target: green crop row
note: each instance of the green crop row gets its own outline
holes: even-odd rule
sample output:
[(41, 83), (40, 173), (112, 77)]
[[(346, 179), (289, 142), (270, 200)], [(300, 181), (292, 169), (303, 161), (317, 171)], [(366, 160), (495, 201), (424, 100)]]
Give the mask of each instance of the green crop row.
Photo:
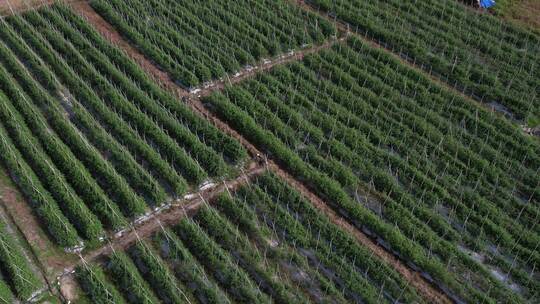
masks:
[(284, 280), (275, 276), (276, 265), (268, 266), (264, 267), (264, 256), (259, 251), (252, 247), (248, 239), (239, 234), (234, 227), (225, 220), (216, 212), (208, 208), (204, 208), (196, 213), (194, 219), (207, 233), (217, 243), (223, 248), (230, 252), (234, 252), (240, 266), (245, 269), (252, 279), (259, 285), (261, 290), (267, 294), (277, 303), (308, 303), (307, 299), (296, 291), (294, 287)]
[[(2, 152), (0, 157), (5, 168), (17, 185), (25, 197), (34, 208), (37, 215), (41, 221), (45, 224), (50, 235), (60, 246), (71, 247), (78, 245), (79, 241), (76, 231), (62, 213), (55, 201), (39, 181), (38, 177), (35, 174), (25, 162), (20, 154), (14, 147), (4, 127), (0, 126), (0, 149)], [(6, 103), (8, 102), (4, 95), (0, 93), (0, 99)]]
[[(109, 43), (64, 4), (6, 18), (0, 25), (0, 90), (7, 100), (0, 110), (6, 133), (5, 144), (12, 149), (12, 155), (21, 154), (28, 167), (17, 168), (28, 175), (27, 179), (40, 184), (46, 192), (34, 194), (37, 189), (29, 189), (17, 181), (27, 196), (37, 195), (48, 204), (41, 204), (39, 208), (60, 209), (56, 226), (68, 218), (66, 233), (50, 233), (64, 247), (74, 246), (79, 240), (72, 230), (74, 226), (82, 239), (94, 242), (104, 235), (104, 229), (118, 230), (127, 225), (127, 220), (147, 212), (149, 206), (161, 205), (169, 199), (183, 195), (190, 185), (197, 186), (209, 176), (222, 179), (235, 173), (229, 165), (236, 164), (241, 165), (247, 154), (246, 150), (231, 137), (223, 134), (215, 127), (157, 85), (127, 56)], [(53, 215), (43, 214), (49, 221), (53, 221)]]
[(231, 257), (213, 241), (209, 237), (196, 223), (189, 219), (184, 219), (174, 229), (175, 232), (190, 251), (205, 267), (206, 271), (210, 273), (225, 291), (226, 290), (235, 301), (248, 303), (270, 303), (268, 296), (262, 293), (259, 289), (250, 279), (247, 273), (234, 264)]
[(133, 303), (150, 304), (159, 302), (148, 285), (144, 280), (133, 263), (125, 253), (115, 251), (107, 264), (107, 269), (110, 274), (112, 279), (119, 290), (125, 295), (128, 302)]
[[(462, 246), (494, 256), (516, 258), (519, 266), (505, 266), (505, 271), (517, 273), (514, 278), (533, 295), (538, 286), (533, 280), (525, 278), (520, 271), (538, 263), (539, 257), (535, 249), (538, 237), (538, 227), (534, 222), (540, 209), (534, 204), (524, 203), (516, 193), (517, 188), (527, 200), (538, 201), (538, 192), (533, 185), (539, 182), (534, 168), (538, 166), (538, 144), (524, 136), (513, 126), (443, 89), (382, 52), (374, 50), (356, 39), (350, 39), (347, 44), (337, 44), (332, 49), (308, 56), (301, 62), (275, 68), (272, 72), (244, 82), (238, 86), (226, 88), (223, 94), (215, 94), (205, 99), (209, 108), (229, 123), (247, 138), (281, 163), (292, 173), (329, 201), (336, 210), (360, 228), (365, 227), (377, 234), (405, 259), (414, 263), (460, 297), (497, 298), (519, 298), (488, 273), (487, 269), (472, 260), (461, 250)], [(453, 273), (446, 270), (448, 262), (465, 271), (471, 269), (484, 274), (477, 284), (484, 294), (460, 285), (454, 276), (461, 277), (461, 270)], [(366, 191), (378, 201), (381, 210), (374, 212), (355, 202), (357, 193)], [(489, 252), (489, 244), (496, 244), (499, 252)], [(524, 233), (531, 237), (519, 237)]]
[(119, 304), (126, 303), (119, 291), (108, 281), (102, 268), (91, 265), (85, 264), (76, 268), (76, 276), (82, 288), (92, 301), (92, 303), (101, 304)]
[(183, 288), (177, 281), (174, 275), (163, 261), (154, 250), (150, 248), (147, 244), (141, 242), (130, 249), (130, 254), (142, 275), (153, 289), (156, 295), (165, 303), (184, 303), (189, 301)]
[[(216, 209), (233, 224), (236, 225), (238, 231), (246, 235), (257, 248), (261, 252), (265, 252), (264, 256), (267, 262), (271, 262), (280, 265), (288, 265), (288, 268), (282, 269), (281, 275), (290, 280), (309, 296), (318, 298), (323, 297), (323, 302), (349, 303), (345, 298), (343, 290), (339, 283), (335, 284), (335, 278), (325, 266), (319, 262), (306, 256), (306, 251), (298, 250), (303, 247), (298, 247), (295, 239), (287, 239), (280, 234), (283, 230), (277, 231), (276, 227), (269, 217), (265, 224), (265, 219), (259, 220), (256, 210), (250, 206), (242, 196), (242, 190), (238, 190), (232, 199), (226, 196), (220, 197), (211, 203)], [(312, 280), (305, 280), (301, 277), (296, 276), (294, 272), (302, 272), (307, 274)], [(249, 190), (245, 190), (249, 194)]]
[(22, 118), (7, 101), (0, 105), (0, 117), (3, 121), (4, 126), (10, 135), (18, 149), (39, 178), (42, 184), (50, 193), (66, 216), (84, 238), (90, 240), (97, 241), (99, 237), (103, 235), (103, 229), (100, 222), (90, 211), (69, 185), (64, 177), (46, 155), (37, 141), (32, 135), (28, 127), (22, 123)]
[[(308, 44), (319, 44), (336, 32), (331, 24), (313, 13), (304, 12), (299, 8), (285, 1), (250, 0), (246, 1), (183, 1), (179, 2), (164, 0), (142, 1), (125, 0), (105, 1), (96, 0), (91, 2), (93, 8), (144, 54), (169, 74), (173, 80), (182, 85), (190, 88), (237, 71), (246, 64), (252, 64), (267, 56), (274, 56)], [(141, 17), (152, 22), (145, 24), (140, 22)]]
[(200, 141), (211, 147), (217, 152), (222, 154), (228, 159), (236, 163), (246, 158), (246, 152), (242, 146), (231, 137), (223, 134), (216, 128), (207, 121), (195, 114), (184, 104), (179, 102), (166, 92), (158, 87), (139, 67), (119, 50), (106, 43), (104, 39), (90, 26), (80, 18), (76, 17), (66, 6), (56, 5), (52, 8), (61, 15), (86, 38), (91, 46), (107, 56), (111, 62), (117, 69), (121, 69), (131, 80), (136, 86), (146, 93), (147, 97), (163, 107), (174, 116), (177, 121), (181, 123), (199, 137)]
[(161, 248), (160, 252), (164, 259), (168, 262), (176, 276), (200, 302), (207, 303), (231, 303), (224, 291), (220, 289), (218, 285), (207, 276), (203, 267), (189, 251), (178, 237), (171, 230), (166, 230), (153, 237), (157, 247)]
[(412, 63), (437, 76), (443, 80), (474, 98), (492, 105), (501, 105), (503, 111), (520, 120), (526, 120), (533, 125), (537, 124), (540, 116), (539, 97), (536, 89), (539, 84), (540, 75), (538, 67), (540, 36), (509, 24), (504, 24), (497, 18), (486, 14), (473, 12), (457, 1), (449, 0), (441, 1), (431, 0), (420, 3), (406, 2), (396, 0), (388, 1), (372, 0), (368, 1), (350, 0), (331, 1), (327, 0), (310, 0), (313, 6), (326, 12), (331, 13), (350, 25), (354, 30), (379, 42)]
[[(19, 84), (24, 88), (30, 99), (23, 99), (21, 93), (14, 89), (15, 85), (10, 85), (11, 81), (1, 82), (7, 86), (2, 87), (9, 95), (28, 125), (41, 141), (42, 145), (57, 166), (64, 174), (72, 186), (93, 212), (110, 227), (118, 228), (123, 224), (123, 219), (119, 210), (105, 195), (83, 165), (72, 152), (58, 137), (50, 136), (50, 130), (47, 126), (47, 120), (56, 132), (74, 140), (67, 143), (73, 146), (86, 146), (80, 140), (66, 120), (58, 111), (57, 106), (50, 96), (39, 87), (32, 79), (16, 62), (13, 55), (4, 48), (0, 48), (5, 65), (16, 78)], [(21, 55), (25, 60), (36, 72), (40, 79), (54, 79), (36, 60), (17, 40), (9, 40), (15, 52)], [(42, 116), (37, 108), (31, 104), (30, 100), (38, 107), (44, 107), (48, 109), (46, 117)], [(12, 33), (6, 29), (1, 32), (13, 38)], [(48, 85), (53, 86), (52, 82)]]
[(9, 304), (13, 303), (14, 298), (12, 293), (8, 285), (0, 277), (0, 303), (5, 304)]
[[(7, 275), (6, 280), (13, 286), (14, 290), (20, 299), (25, 300), (29, 300), (35, 292), (44, 287), (42, 285), (28, 265), (29, 261), (25, 258), (18, 245), (10, 234), (6, 230), (5, 224), (0, 221), (0, 269), (3, 274)], [(9, 288), (0, 278), (0, 303), (5, 303), (11, 298)]]

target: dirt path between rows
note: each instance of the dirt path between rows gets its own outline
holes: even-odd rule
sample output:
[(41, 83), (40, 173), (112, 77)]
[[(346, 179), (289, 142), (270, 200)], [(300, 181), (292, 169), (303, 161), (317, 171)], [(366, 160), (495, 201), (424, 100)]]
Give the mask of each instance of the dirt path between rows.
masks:
[(247, 184), (253, 178), (262, 174), (268, 170), (268, 168), (259, 164), (253, 164), (249, 170), (235, 179), (230, 181), (226, 181), (190, 195), (190, 198), (179, 200), (165, 211), (145, 220), (143, 223), (135, 224), (121, 233), (117, 234), (105, 245), (97, 249), (79, 256), (80, 259), (75, 263), (66, 264), (63, 273), (57, 276), (57, 281), (61, 295), (66, 301), (73, 301), (77, 295), (74, 291), (77, 285), (73, 275), (76, 267), (85, 263), (100, 261), (111, 254), (115, 251), (123, 251), (138, 241), (146, 238), (166, 227), (174, 226), (184, 217), (194, 215), (201, 207), (210, 202), (219, 195), (225, 191), (234, 191), (243, 185)]
[(261, 63), (253, 67), (246, 68), (240, 71), (231, 77), (230, 76), (220, 80), (213, 81), (191, 91), (191, 96), (203, 97), (211, 94), (212, 92), (223, 89), (226, 85), (235, 84), (254, 76), (258, 73), (270, 70), (272, 68), (277, 65), (282, 65), (294, 61), (299, 61), (309, 54), (315, 53), (323, 49), (327, 49), (338, 42), (346, 41), (347, 35), (339, 35), (342, 37), (334, 37), (325, 42), (325, 43), (308, 48), (292, 51), (272, 59), (265, 59), (261, 60)]
[[(212, 123), (222, 131), (238, 140), (249, 151), (252, 156), (263, 155), (261, 151), (228, 125), (208, 110), (198, 97), (207, 95), (214, 91), (219, 90), (229, 83), (237, 83), (258, 73), (269, 69), (276, 65), (302, 59), (305, 55), (316, 52), (322, 49), (331, 47), (337, 41), (343, 41), (349, 32), (347, 28), (339, 27), (341, 37), (327, 42), (321, 45), (287, 54), (268, 61), (263, 61), (257, 66), (241, 71), (236, 75), (225, 80), (215, 81), (198, 90), (193, 89), (191, 93), (177, 86), (165, 72), (161, 71), (126, 41), (120, 35), (115, 29), (99, 16), (94, 11), (88, 4), (83, 2), (74, 4), (75, 9), (97, 28), (100, 33), (135, 59), (148, 74), (156, 79), (165, 88), (173, 92), (189, 104), (194, 110)], [(390, 265), (398, 272), (430, 303), (452, 303), (447, 296), (392, 254), (387, 251), (372, 240), (337, 214), (321, 199), (300, 182), (290, 175), (273, 160), (266, 160), (267, 166), (274, 172), (285, 179), (308, 199), (320, 210), (329, 216), (333, 222), (353, 235), (359, 243), (367, 247), (378, 257)], [(142, 232), (138, 229), (117, 241), (111, 246), (107, 246), (86, 256), (84, 260), (91, 260), (110, 253), (113, 248), (123, 248), (136, 241), (138, 237), (143, 238), (153, 231), (160, 228), (159, 223), (167, 220), (168, 216), (162, 219), (149, 222), (146, 232)], [(170, 214), (175, 220), (198, 209), (204, 203), (199, 198)]]
[(43, 277), (46, 284), (50, 286), (50, 281), (55, 277), (55, 273), (59, 267), (68, 261), (75, 261), (75, 259), (66, 253), (49, 239), (47, 232), (43, 230), (42, 226), (31, 207), (23, 196), (7, 175), (3, 174), (8, 171), (0, 165), (0, 170), (5, 171), (0, 173), (0, 208), (5, 214), (9, 221), (13, 223), (12, 227), (17, 230), (24, 239), (27, 244), (27, 249), (28, 256), (40, 271), (41, 276)]
[(421, 276), (418, 272), (413, 270), (392, 254), (380, 246), (372, 239), (352, 225), (346, 220), (335, 212), (331, 207), (299, 181), (275, 164), (273, 162), (270, 166), (272, 171), (284, 179), (312, 203), (318, 210), (322, 212), (330, 218), (331, 222), (344, 230), (354, 237), (360, 244), (366, 247), (370, 250), (380, 259), (389, 265), (395, 270), (402, 275), (405, 280), (429, 303), (452, 303), (452, 301), (442, 292)]
[[(101, 256), (105, 256), (111, 254), (113, 250), (124, 250), (140, 239), (144, 239), (164, 227), (172, 226), (178, 223), (179, 220), (185, 216), (191, 216), (201, 207), (206, 203), (210, 202), (216, 197), (226, 190), (233, 191), (244, 185), (253, 178), (262, 174), (267, 171), (267, 167), (258, 165), (231, 181), (225, 181), (210, 188), (192, 194), (190, 198), (186, 200), (183, 199), (166, 211), (147, 220), (143, 224), (134, 227), (117, 236), (106, 245), (83, 256), (84, 260), (89, 261), (97, 260)], [(73, 270), (73, 266), (71, 266), (68, 271)]]
[[(161, 70), (127, 41), (105, 20), (98, 14), (94, 10), (90, 5), (88, 1), (79, 1), (71, 3), (71, 7), (91, 24), (102, 36), (121, 49), (136, 62), (158, 83), (162, 86), (172, 91), (177, 91), (177, 86), (172, 81), (167, 73)], [(184, 92), (183, 96), (187, 96), (188, 94)]]
[(86, 1), (84, 0), (60, 0), (62, 1), (56, 0), (0, 0), (0, 17), (5, 17), (13, 14), (20, 13), (31, 10), (35, 9), (39, 9), (41, 7), (53, 4), (55, 2), (72, 3)]

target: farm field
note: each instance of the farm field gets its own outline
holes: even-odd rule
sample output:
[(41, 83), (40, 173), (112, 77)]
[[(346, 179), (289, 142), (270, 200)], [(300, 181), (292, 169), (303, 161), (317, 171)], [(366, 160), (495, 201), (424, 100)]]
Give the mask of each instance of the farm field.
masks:
[[(537, 141), (522, 134), (508, 122), (448, 91), (395, 59), (355, 38), (351, 38), (347, 42), (305, 57), (303, 61), (275, 68), (271, 71), (203, 99), (207, 106), (311, 188), (358, 228), (383, 238), (387, 246), (420, 268), (461, 298), (471, 302), (490, 300), (509, 302), (524, 300), (508, 289), (520, 290), (528, 299), (538, 294), (538, 282), (530, 275), (538, 261), (538, 222), (539, 146)], [(504, 285), (489, 275), (487, 268), (510, 276)]]
[(241, 145), (219, 131), (155, 84), (127, 57), (110, 45), (80, 18), (64, 6), (60, 5), (7, 18), (0, 28), (2, 42), (0, 76), (2, 80), (1, 108), (2, 126), (0, 130), (3, 163), (10, 174), (18, 177), (18, 186), (35, 206), (36, 212), (58, 244), (64, 247), (77, 247), (82, 240), (94, 243), (104, 236), (104, 230), (117, 230), (126, 226), (128, 221), (185, 194), (191, 189), (195, 189), (209, 178), (221, 179), (236, 174), (234, 166), (241, 165), (247, 155)]
[(3, 10), (0, 26), (0, 303), (536, 303), (540, 295), (540, 146), (539, 61), (540, 35), (456, 1), (262, 0), (219, 1), (165, 0), (76, 0), (36, 2), (8, 2), (14, 12)]
[(0, 303), (12, 303), (16, 296), (22, 299), (29, 300), (38, 295), (40, 290), (45, 288), (43, 283), (33, 271), (30, 266), (31, 263), (23, 252), (22, 248), (14, 236), (14, 232), (10, 230), (4, 221), (4, 217), (0, 217)]
[(327, 0), (308, 0), (309, 4), (333, 15), (349, 24), (350, 28), (378, 42), (410, 62), (435, 75), (444, 81), (477, 100), (483, 102), (514, 119), (525, 122), (534, 127), (540, 124), (540, 100), (538, 88), (540, 84), (540, 39), (538, 35), (506, 22), (488, 14), (480, 14), (464, 8), (458, 1), (450, 0), (441, 1), (431, 0), (419, 3), (410, 1), (348, 0), (331, 1)]
[(116, 303), (155, 303), (157, 298), (169, 303), (197, 302), (218, 303), (240, 302), (245, 303), (294, 303), (325, 302), (341, 303), (356, 302), (361, 299), (367, 303), (376, 303), (402, 301), (409, 302), (423, 302), (420, 298), (395, 271), (372, 256), (369, 251), (355, 243), (354, 238), (333, 224), (298, 193), (274, 175), (264, 174), (230, 195), (224, 194), (200, 209), (191, 219), (183, 219), (177, 226), (159, 231), (150, 241), (138, 243), (124, 252), (116, 252), (98, 268), (90, 264), (79, 266), (76, 275), (92, 303), (101, 303), (100, 297), (107, 293), (113, 295)]
[(162, 69), (168, 72), (173, 81), (187, 88), (193, 88), (203, 83), (235, 73), (247, 65), (253, 65), (265, 58), (274, 57), (294, 49), (307, 47), (313, 44), (320, 44), (336, 33), (334, 26), (329, 22), (311, 12), (306, 12), (285, 0), (231, 1), (146, 1), (118, 0), (110, 1), (94, 0), (89, 3), (101, 16), (111, 24), (128, 40)]

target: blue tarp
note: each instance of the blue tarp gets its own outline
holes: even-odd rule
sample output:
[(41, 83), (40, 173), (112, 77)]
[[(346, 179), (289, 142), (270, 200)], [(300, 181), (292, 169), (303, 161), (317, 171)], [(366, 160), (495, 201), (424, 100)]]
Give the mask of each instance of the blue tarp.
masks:
[(495, 5), (495, 1), (493, 0), (480, 0), (480, 7), (483, 8), (489, 8)]

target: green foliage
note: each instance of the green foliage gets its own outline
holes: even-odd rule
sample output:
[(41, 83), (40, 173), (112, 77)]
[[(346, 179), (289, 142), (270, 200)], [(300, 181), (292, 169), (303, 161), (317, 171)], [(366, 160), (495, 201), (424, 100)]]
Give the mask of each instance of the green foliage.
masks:
[[(308, 303), (307, 299), (297, 293), (293, 286), (290, 285), (274, 275), (272, 267), (267, 266), (263, 266), (265, 261), (263, 256), (256, 248), (252, 247), (248, 239), (237, 232), (235, 228), (215, 211), (209, 208), (202, 208), (197, 214), (194, 219), (213, 239), (217, 243), (223, 248), (230, 252), (235, 253), (236, 258), (241, 266), (246, 269), (251, 278), (259, 285), (262, 291), (269, 295), (277, 303)], [(226, 199), (223, 196), (219, 199)]]
[(233, 300), (245, 303), (269, 303), (271, 302), (267, 295), (263, 294), (254, 284), (249, 278), (248, 274), (233, 263), (230, 256), (224, 251), (201, 230), (192, 220), (183, 219), (180, 223), (174, 230), (191, 252), (205, 267), (205, 268), (214, 278), (229, 294)]
[(114, 252), (107, 264), (107, 268), (115, 284), (125, 296), (129, 303), (138, 304), (136, 303), (146, 304), (157, 303), (158, 301), (150, 289), (148, 285), (140, 275), (136, 267), (129, 258), (128, 256), (121, 252)]
[(3, 304), (9, 304), (13, 303), (14, 297), (13, 299), (13, 295), (8, 285), (1, 279), (0, 280), (0, 303)]
[(145, 243), (140, 242), (130, 249), (130, 254), (138, 268), (142, 276), (147, 280), (157, 296), (165, 303), (184, 303), (189, 301), (186, 294), (181, 285), (175, 278), (167, 266), (155, 251)]
[[(38, 178), (28, 165), (18, 151), (15, 149), (4, 128), (0, 125), (0, 159), (8, 172), (28, 201), (34, 208), (37, 215), (46, 226), (50, 235), (60, 246), (67, 247), (72, 247), (79, 244), (76, 230), (63, 215), (57, 204), (40, 182)], [(0, 101), (7, 102), (4, 95), (0, 93)]]
[(86, 265), (79, 266), (76, 270), (76, 276), (82, 288), (86, 294), (92, 301), (92, 303), (101, 304), (122, 304), (126, 302), (121, 295), (107, 279), (103, 271), (100, 267), (84, 264)]
[[(95, 242), (103, 235), (103, 228), (121, 229), (127, 224), (126, 217), (132, 218), (147, 212), (147, 206), (161, 205), (169, 199), (169, 194), (181, 197), (188, 189), (188, 183), (196, 187), (208, 177), (223, 178), (233, 173), (229, 164), (242, 162), (247, 156), (246, 150), (230, 136), (226, 136), (208, 122), (160, 88), (128, 57), (109, 43), (66, 6), (60, 5), (8, 17), (0, 25), (0, 89), (10, 102), (4, 102), (0, 110), (6, 133), (4, 147), (15, 147), (5, 158), (10, 171), (25, 194), (41, 204), (32, 204), (42, 209), (38, 212), (56, 240), (65, 248), (78, 244), (74, 227), (83, 239)], [(19, 154), (28, 166), (16, 167), (9, 157)], [(40, 182), (40, 190), (25, 182)], [(62, 225), (66, 226), (63, 233), (55, 233)]]
[[(460, 1), (450, 0), (429, 0), (418, 3), (396, 0), (387, 1), (373, 0), (366, 1), (348, 0), (309, 0), (312, 5), (348, 23), (352, 29), (378, 42), (385, 47), (399, 54), (403, 59), (411, 62), (477, 100), (488, 103), (496, 108), (502, 105), (502, 113), (524, 122), (529, 117), (539, 117), (540, 101), (537, 90), (540, 77), (539, 69), (533, 67), (540, 59), (539, 53), (540, 36), (512, 24), (503, 22), (490, 14), (480, 13), (465, 7)], [(502, 10), (508, 5), (508, 1), (497, 2), (496, 10)], [(395, 16), (399, 16), (400, 21), (396, 22)]]
[[(252, 64), (268, 56), (273, 56), (311, 44), (320, 44), (327, 38), (336, 34), (335, 28), (327, 21), (315, 14), (302, 11), (299, 7), (286, 1), (268, 1), (264, 0), (250, 1), (213, 1), (202, 4), (197, 1), (184, 1), (180, 3), (172, 1), (127, 1), (121, 0), (109, 1), (93, 0), (91, 6), (144, 54), (169, 74), (174, 81), (186, 87), (191, 88), (211, 80), (223, 77), (228, 73), (234, 73), (247, 64)], [(139, 20), (149, 20), (146, 24)]]
[(132, 61), (118, 49), (105, 42), (103, 38), (81, 18), (77, 17), (67, 6), (59, 5), (55, 5), (52, 7), (72, 24), (89, 42), (94, 47), (107, 56), (112, 63), (126, 74), (136, 86), (140, 88), (146, 93), (148, 98), (159, 104), (172, 114), (180, 122), (198, 136), (200, 140), (211, 147), (216, 151), (224, 154), (225, 157), (235, 163), (236, 163), (246, 158), (247, 154), (244, 147), (231, 137), (222, 133), (209, 122), (193, 112), (183, 103), (179, 102), (168, 93), (160, 88)]
[(156, 244), (161, 248), (160, 252), (163, 257), (169, 264), (177, 277), (201, 303), (230, 303), (230, 301), (225, 293), (221, 290), (217, 284), (212, 281), (207, 277), (203, 267), (200, 264), (184, 245), (180, 239), (170, 230), (166, 230), (156, 235), (155, 240)]
[[(539, 183), (533, 168), (540, 166), (539, 146), (514, 126), (433, 83), (429, 78), (407, 67), (403, 63), (380, 50), (372, 48), (355, 37), (346, 42), (305, 57), (302, 62), (289, 64), (225, 90), (223, 94), (214, 94), (204, 99), (209, 108), (321, 196), (338, 212), (359, 228), (372, 232), (401, 258), (416, 265), (460, 297), (482, 301), (489, 297), (517, 301), (523, 300), (505, 288), (481, 266), (462, 251), (462, 244), (480, 252), (486, 244), (497, 243), (506, 254), (519, 258), (523, 267), (531, 261), (539, 261), (534, 248), (539, 233), (532, 220), (538, 215), (539, 209), (528, 204), (523, 205), (514, 194), (517, 187), (533, 200), (538, 201), (537, 191), (530, 186)], [(482, 274), (482, 292), (458, 283), (466, 269)], [(533, 294), (539, 285), (515, 272), (518, 280)], [(438, 208), (442, 205), (454, 212), (445, 216)], [(449, 271), (446, 265), (451, 262), (462, 271)], [(529, 238), (520, 238), (521, 231), (528, 231)], [(363, 195), (366, 199), (366, 205), (358, 203)], [(375, 201), (379, 208), (373, 207), (369, 201)], [(520, 216), (523, 210), (530, 216)]]
[[(21, 251), (19, 246), (12, 237), (6, 230), (4, 223), (0, 222), (0, 268), (14, 288), (19, 298), (23, 300), (29, 300), (35, 291), (37, 291), (43, 287), (39, 280), (30, 268), (26, 259)], [(8, 287), (2, 284), (0, 279), (0, 303), (6, 302), (9, 297), (9, 292), (4, 289)]]

